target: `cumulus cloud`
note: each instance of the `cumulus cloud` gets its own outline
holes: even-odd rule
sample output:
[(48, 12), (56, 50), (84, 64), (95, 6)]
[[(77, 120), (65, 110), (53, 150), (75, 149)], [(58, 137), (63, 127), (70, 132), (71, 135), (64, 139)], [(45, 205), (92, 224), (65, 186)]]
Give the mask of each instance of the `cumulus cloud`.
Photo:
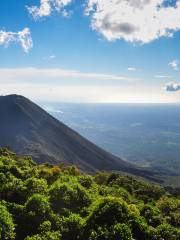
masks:
[(40, 5), (38, 6), (27, 6), (28, 11), (33, 17), (36, 20), (42, 17), (46, 17), (49, 16), (55, 11), (61, 12), (62, 16), (66, 17), (70, 15), (69, 14), (67, 10), (65, 8), (73, 1), (71, 0), (40, 0)]
[(31, 34), (29, 28), (25, 28), (21, 31), (17, 32), (10, 32), (2, 30), (0, 30), (0, 45), (5, 45), (3, 46), (8, 47), (10, 43), (19, 43), (24, 51), (24, 52), (28, 53), (29, 51), (33, 46), (33, 42), (31, 36)]
[(178, 70), (179, 66), (179, 60), (173, 60), (168, 64), (172, 69), (177, 70)]
[(169, 92), (175, 92), (180, 91), (180, 84), (179, 83), (171, 82), (169, 83), (167, 83), (165, 87), (165, 90)]
[(148, 43), (152, 41), (161, 37), (173, 37), (174, 32), (180, 30), (180, 0), (166, 4), (167, 1), (163, 0), (113, 0), (109, 1), (105, 0), (88, 0), (85, 12), (87, 15), (91, 16), (91, 23), (92, 29), (98, 32), (108, 40), (111, 41), (122, 39), (126, 41), (131, 42)]

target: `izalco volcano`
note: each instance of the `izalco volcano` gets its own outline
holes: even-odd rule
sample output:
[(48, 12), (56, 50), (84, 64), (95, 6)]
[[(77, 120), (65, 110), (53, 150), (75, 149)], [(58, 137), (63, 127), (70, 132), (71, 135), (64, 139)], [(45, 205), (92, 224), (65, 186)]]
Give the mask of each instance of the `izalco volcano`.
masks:
[(21, 155), (31, 155), (38, 163), (46, 162), (54, 164), (57, 164), (61, 162), (77, 165), (81, 169), (90, 172), (94, 172), (98, 170), (112, 170), (121, 171), (147, 177), (151, 175), (151, 172), (140, 169), (129, 163), (105, 151), (89, 141), (53, 117), (37, 105), (25, 97), (17, 95), (10, 95), (6, 96), (0, 96), (0, 147), (8, 146), (14, 151)]

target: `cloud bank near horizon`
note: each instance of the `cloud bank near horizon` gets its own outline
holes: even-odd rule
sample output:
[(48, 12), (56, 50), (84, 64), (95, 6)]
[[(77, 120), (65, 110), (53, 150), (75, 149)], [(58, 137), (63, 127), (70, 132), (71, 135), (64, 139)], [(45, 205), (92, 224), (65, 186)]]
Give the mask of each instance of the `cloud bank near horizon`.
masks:
[[(58, 102), (83, 103), (161, 103), (170, 102), (174, 103), (180, 100), (179, 93), (174, 99), (174, 95), (168, 95), (162, 90), (160, 93), (155, 86), (151, 90), (150, 87), (128, 86), (128, 88), (125, 86), (94, 86), (96, 85), (88, 86), (83, 85), (77, 86), (73, 85), (69, 86), (62, 85), (61, 83), (57, 84), (54, 86), (50, 83), (44, 83), (42, 87), (42, 83), (23, 82), (0, 83), (0, 95), (4, 95), (15, 94), (23, 95), (35, 101)], [(141, 94), (138, 92), (141, 91)]]

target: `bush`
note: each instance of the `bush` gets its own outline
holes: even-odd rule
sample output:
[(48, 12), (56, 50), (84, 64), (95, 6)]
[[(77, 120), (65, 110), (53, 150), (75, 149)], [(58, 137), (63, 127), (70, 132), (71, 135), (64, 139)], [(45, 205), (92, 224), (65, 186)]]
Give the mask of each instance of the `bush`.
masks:
[(131, 229), (125, 224), (118, 224), (120, 223), (116, 224), (117, 225), (113, 226), (111, 233), (111, 239), (114, 240), (120, 240), (118, 239), (125, 240), (133, 240), (132, 233), (131, 234)]
[(161, 224), (163, 225), (159, 225), (156, 229), (151, 232), (152, 239), (155, 240), (179, 240), (180, 238), (180, 231), (177, 229), (168, 224)]
[(88, 206), (89, 205), (91, 201), (89, 196), (86, 190), (80, 184), (76, 184), (76, 183), (72, 185), (70, 183), (66, 183), (56, 182), (57, 183), (53, 184), (50, 190), (50, 200), (54, 210), (58, 212), (58, 213), (62, 213), (64, 209), (69, 209), (69, 211), (76, 213), (80, 212), (83, 208)]
[(12, 240), (15, 239), (15, 231), (14, 233), (15, 228), (11, 214), (8, 212), (6, 207), (0, 204), (0, 239)]
[(156, 227), (162, 223), (163, 218), (162, 218), (160, 210), (156, 207), (149, 204), (145, 204), (147, 205), (144, 205), (140, 212), (141, 214), (146, 220), (148, 224), (154, 227)]
[(50, 231), (52, 232), (47, 232), (42, 234), (38, 234), (30, 237), (29, 236), (24, 239), (26, 240), (61, 240), (61, 236), (59, 232), (58, 231), (54, 232), (56, 231)]
[(50, 219), (51, 215), (51, 211), (50, 204), (48, 198), (42, 195), (38, 194), (34, 194), (28, 199), (25, 205), (25, 227), (26, 231), (29, 231), (29, 233), (36, 233), (40, 225), (41, 224), (45, 221)]
[(62, 218), (62, 222), (60, 227), (60, 231), (62, 235), (62, 240), (75, 240), (80, 239), (83, 233), (83, 223), (82, 219), (79, 215), (75, 214), (72, 214), (68, 217), (66, 217)]
[(96, 229), (97, 226), (104, 226), (109, 227), (118, 222), (121, 223), (125, 223), (128, 221), (130, 214), (130, 212), (127, 204), (122, 200), (116, 198), (108, 197), (107, 198), (103, 198), (97, 201), (92, 209), (90, 214), (86, 221), (87, 227), (87, 228), (92, 229), (90, 228)]
[(51, 222), (47, 221), (44, 222), (40, 225), (39, 230), (40, 233), (31, 237), (28, 237), (24, 240), (61, 240), (61, 235), (59, 231), (52, 231), (51, 228)]
[(28, 178), (25, 183), (26, 189), (27, 189), (26, 192), (27, 197), (28, 197), (36, 193), (39, 194), (37, 193), (41, 194), (45, 194), (43, 195), (47, 194), (48, 188), (47, 181), (44, 179), (40, 178), (40, 179), (33, 177), (32, 178)]
[[(124, 201), (117, 198), (107, 197), (108, 198), (103, 198), (97, 201), (90, 211), (90, 215), (87, 217), (85, 229), (86, 235), (90, 240), (95, 235), (97, 239), (105, 239), (101, 237), (105, 235), (104, 234), (108, 237), (106, 239), (110, 239), (110, 235), (111, 237), (114, 230), (114, 234), (112, 238), (113, 240), (115, 236), (116, 236), (122, 232), (122, 228), (125, 228), (128, 232), (127, 236), (130, 240), (132, 235), (139, 240), (144, 238), (141, 237), (145, 236), (147, 228), (146, 224), (140, 219), (137, 217), (133, 211), (132, 213), (128, 206)], [(116, 225), (118, 224), (125, 224), (123, 225)], [(126, 224), (127, 226), (126, 228), (125, 226)], [(130, 228), (128, 228), (129, 225)]]

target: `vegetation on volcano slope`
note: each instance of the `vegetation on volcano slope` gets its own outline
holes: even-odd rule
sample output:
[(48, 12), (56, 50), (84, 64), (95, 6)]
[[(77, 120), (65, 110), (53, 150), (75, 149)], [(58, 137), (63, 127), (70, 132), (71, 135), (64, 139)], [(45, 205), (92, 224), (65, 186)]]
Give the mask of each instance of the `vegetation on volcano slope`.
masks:
[(180, 239), (180, 199), (166, 192), (159, 186), (140, 181), (128, 176), (123, 176), (113, 173), (106, 173), (102, 172), (98, 173), (94, 176), (87, 175), (82, 173), (74, 166), (64, 167), (66, 166), (36, 165), (29, 157), (19, 157), (6, 149), (0, 149), (0, 239), (7, 240), (71, 240), (131, 240), (135, 239), (140, 240), (158, 240), (162, 239), (167, 240), (176, 240)]

